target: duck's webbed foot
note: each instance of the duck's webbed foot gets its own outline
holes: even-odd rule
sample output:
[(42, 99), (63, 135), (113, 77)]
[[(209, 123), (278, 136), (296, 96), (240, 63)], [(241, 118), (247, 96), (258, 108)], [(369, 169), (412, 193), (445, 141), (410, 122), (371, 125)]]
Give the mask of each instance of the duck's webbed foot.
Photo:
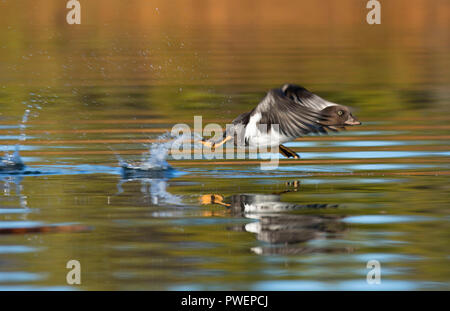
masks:
[(202, 140), (201, 143), (202, 144), (207, 147), (211, 149), (213, 151), (215, 148), (215, 143), (211, 141)]
[(211, 149), (211, 151), (214, 151), (216, 147), (219, 147), (227, 142), (233, 138), (232, 136), (227, 136), (222, 139), (222, 140), (218, 142), (214, 142), (209, 140), (208, 141), (204, 140), (201, 141), (202, 144), (207, 147)]
[(279, 152), (288, 158), (292, 158), (291, 157), (295, 159), (299, 159), (301, 157), (298, 154), (291, 149), (286, 147), (282, 145), (279, 145)]

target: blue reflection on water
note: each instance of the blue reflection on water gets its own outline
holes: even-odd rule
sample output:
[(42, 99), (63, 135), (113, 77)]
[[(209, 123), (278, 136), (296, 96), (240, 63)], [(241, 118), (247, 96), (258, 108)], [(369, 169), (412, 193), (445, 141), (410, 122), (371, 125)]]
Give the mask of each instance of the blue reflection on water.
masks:
[(422, 145), (426, 145), (435, 144), (435, 145), (442, 144), (446, 144), (448, 141), (440, 140), (434, 140), (436, 141), (428, 140), (406, 141), (399, 140), (397, 141), (391, 140), (387, 141), (383, 140), (360, 140), (356, 141), (305, 141), (307, 142), (300, 141), (296, 141), (283, 144), (288, 147), (329, 147), (378, 147), (401, 146)]
[(375, 159), (384, 158), (406, 158), (417, 157), (450, 156), (450, 151), (386, 151), (354, 151), (350, 152), (334, 152), (330, 153), (322, 152), (301, 152), (300, 156), (305, 159), (310, 159), (327, 158), (331, 159), (335, 158), (358, 159), (377, 158)]
[(0, 214), (20, 214), (29, 213), (33, 211), (32, 209), (22, 208), (0, 208)]
[(19, 272), (0, 272), (0, 282), (23, 282), (36, 281), (41, 280), (45, 278), (45, 274), (39, 273)]
[(435, 143), (439, 143), (438, 142), (432, 141), (337, 141), (335, 142), (330, 142), (329, 146), (330, 144), (331, 146), (344, 147), (373, 147), (394, 146), (402, 146), (419, 145), (423, 145)]
[(430, 288), (440, 286), (442, 286), (442, 284), (427, 282), (415, 282), (400, 280), (389, 280), (383, 279), (380, 284), (368, 284), (365, 278), (363, 276), (361, 279), (357, 279), (337, 282), (336, 284), (315, 281), (303, 280), (291, 280), (269, 281), (265, 281), (257, 283), (252, 287), (252, 290), (263, 291), (273, 290), (274, 291), (313, 291), (324, 290), (329, 291), (333, 290), (346, 291), (352, 290), (356, 291), (379, 290), (387, 290), (391, 291), (402, 290), (415, 290), (421, 288)]
[(212, 169), (207, 167), (203, 168), (196, 167), (184, 168), (183, 171), (195, 174), (201, 174), (204, 176), (213, 176), (217, 178), (227, 178), (231, 179), (238, 178), (245, 178), (250, 179), (255, 178), (259, 179), (264, 178), (276, 178), (289, 177), (286, 172), (294, 172), (296, 177), (303, 177), (310, 176), (310, 173), (321, 172), (351, 173), (354, 171), (364, 171), (368, 170), (372, 171), (389, 170), (402, 170), (425, 169), (437, 168), (442, 169), (448, 169), (450, 165), (444, 164), (364, 164), (324, 165), (281, 165), (274, 170), (266, 171), (261, 171), (259, 164), (244, 168), (235, 166), (224, 167), (220, 167), (220, 169)]
[[(21, 151), (28, 151), (46, 149), (42, 146), (39, 146), (21, 145), (20, 148)], [(0, 145), (0, 150), (5, 151), (14, 151), (16, 150), (16, 146), (14, 145)]]
[[(23, 137), (22, 136), (18, 135), (0, 135), (0, 140), (19, 140)], [(28, 139), (32, 139), (35, 138), (31, 136), (27, 136), (27, 141)], [(2, 146), (3, 148), (5, 147), (3, 146)], [(1, 130), (1, 126), (0, 128)]]
[(370, 260), (378, 260), (378, 261), (386, 263), (391, 262), (402, 262), (409, 261), (422, 260), (423, 258), (419, 256), (416, 255), (406, 254), (384, 253), (367, 253), (363, 254), (357, 254), (352, 256), (353, 260), (358, 261), (364, 262), (368, 262)]
[(0, 125), (0, 129), (16, 129), (21, 127), (18, 125)]
[(342, 220), (343, 222), (359, 224), (377, 224), (398, 223), (410, 222), (425, 221), (432, 221), (438, 219), (431, 217), (417, 216), (395, 215), (362, 215), (360, 216), (353, 216), (347, 217)]
[(40, 226), (44, 225), (43, 224), (42, 222), (30, 221), (0, 221), (0, 228), (4, 229), (17, 228), (30, 228)]
[(0, 254), (4, 254), (21, 253), (26, 253), (35, 252), (39, 250), (38, 248), (34, 247), (25, 246), (19, 245), (0, 245)]

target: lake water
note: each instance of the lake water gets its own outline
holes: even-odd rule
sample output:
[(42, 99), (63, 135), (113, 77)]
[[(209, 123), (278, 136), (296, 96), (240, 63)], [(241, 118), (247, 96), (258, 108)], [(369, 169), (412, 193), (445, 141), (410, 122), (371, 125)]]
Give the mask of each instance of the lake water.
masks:
[[(13, 152), (17, 143), (27, 171), (20, 174), (0, 174), (0, 289), (128, 290), (449, 290), (450, 122), (449, 111), (450, 54), (448, 19), (407, 6), (408, 1), (399, 1), (404, 7), (385, 4), (386, 17), (376, 29), (366, 24), (357, 1), (347, 1), (327, 23), (315, 23), (333, 5), (316, 6), (303, 1), (288, 1), (284, 10), (264, 0), (256, 13), (249, 7), (240, 11), (240, 1), (191, 8), (186, 1), (157, 2), (138, 1), (125, 7), (116, 0), (83, 5), (86, 23), (75, 27), (65, 24), (65, 8), (53, 1), (40, 5), (36, 1), (0, 2), (0, 151)], [(152, 178), (122, 177), (117, 158), (138, 162), (153, 141), (179, 123), (193, 124), (194, 116), (202, 116), (204, 125), (210, 123), (227, 124), (237, 115), (253, 108), (268, 90), (287, 82), (300, 83), (328, 100), (352, 106), (363, 125), (330, 136), (310, 136), (285, 144), (300, 154), (299, 160), (281, 158), (277, 170), (261, 170), (259, 160), (180, 160), (168, 159), (175, 170), (172, 175)], [(82, 285), (68, 285), (66, 262), (73, 259), (80, 261)], [(366, 281), (369, 260), (377, 260), (381, 266), (381, 285), (369, 285)], [(12, 229), (42, 227), (61, 226), (65, 231), (35, 233), (11, 233)], [(407, 26), (395, 21), (395, 11), (415, 18)], [(27, 16), (17, 17), (24, 3), (33, 8)], [(294, 11), (307, 9), (312, 12), (300, 20)], [(27, 122), (20, 125), (26, 109), (30, 110)], [(431, 4), (427, 12), (439, 9)]]

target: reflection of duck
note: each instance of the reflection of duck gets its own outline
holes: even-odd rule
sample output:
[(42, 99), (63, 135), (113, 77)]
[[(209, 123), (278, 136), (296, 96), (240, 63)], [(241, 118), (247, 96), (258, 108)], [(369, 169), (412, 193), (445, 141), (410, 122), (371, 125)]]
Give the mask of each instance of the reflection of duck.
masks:
[(331, 249), (320, 249), (309, 247), (302, 242), (319, 239), (326, 239), (331, 237), (338, 233), (345, 231), (346, 227), (344, 223), (339, 220), (345, 216), (327, 214), (323, 215), (298, 213), (303, 210), (308, 211), (314, 210), (319, 212), (325, 209), (334, 209), (339, 206), (336, 204), (300, 204), (285, 202), (281, 202), (281, 194), (241, 194), (233, 195), (225, 199), (222, 195), (206, 195), (201, 198), (203, 204), (219, 204), (228, 208), (231, 213), (242, 215), (247, 218), (258, 220), (244, 225), (231, 227), (230, 230), (237, 231), (244, 231), (254, 233), (257, 239), (264, 242), (270, 243), (270, 245), (252, 248), (253, 251), (259, 254), (276, 253), (296, 253), (344, 251), (349, 251), (335, 248)]

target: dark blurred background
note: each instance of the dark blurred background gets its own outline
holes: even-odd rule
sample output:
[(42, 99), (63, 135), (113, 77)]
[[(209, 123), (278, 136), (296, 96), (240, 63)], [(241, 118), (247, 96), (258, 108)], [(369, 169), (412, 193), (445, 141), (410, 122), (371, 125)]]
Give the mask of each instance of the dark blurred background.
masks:
[(115, 1), (80, 1), (82, 10), (81, 25), (67, 25), (65, 1), (46, 1), (2, 0), (0, 4), (0, 117), (20, 116), (23, 112), (23, 103), (37, 102), (49, 106), (41, 118), (66, 118), (65, 112), (72, 112), (84, 118), (95, 118), (88, 110), (110, 110), (110, 114), (123, 114), (123, 107), (143, 109), (144, 114), (190, 119), (192, 114), (201, 114), (224, 122), (255, 104), (267, 90), (286, 82), (298, 83), (332, 100), (364, 109), (359, 114), (366, 118), (385, 118), (386, 114), (419, 117), (415, 110), (440, 111), (449, 98), (450, 65), (449, 60), (450, 43), (449, 28), (450, 13), (448, 1), (406, 0), (381, 1), (381, 25), (368, 25), (366, 21), (366, 0), (319, 1), (286, 0), (276, 1), (229, 0)]

